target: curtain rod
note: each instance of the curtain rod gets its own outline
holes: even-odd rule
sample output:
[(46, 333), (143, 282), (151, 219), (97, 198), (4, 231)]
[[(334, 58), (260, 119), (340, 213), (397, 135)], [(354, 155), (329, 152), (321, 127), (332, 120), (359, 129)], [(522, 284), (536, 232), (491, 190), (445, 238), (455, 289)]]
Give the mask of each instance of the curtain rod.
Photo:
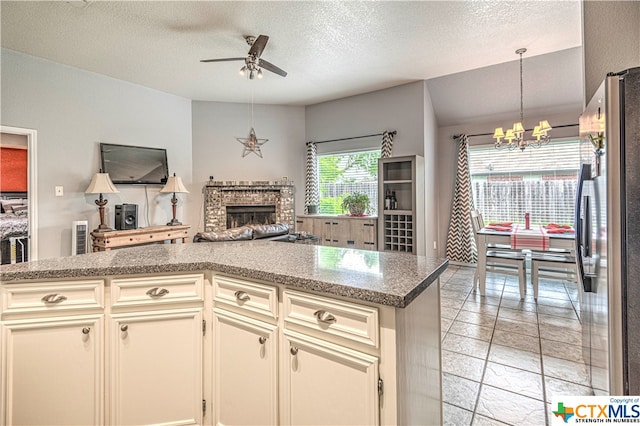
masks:
[[(564, 124), (566, 125), (561, 125), (553, 126), (552, 130), (553, 129), (560, 128), (572, 127), (580, 125), (578, 124)], [(489, 136), (490, 136), (494, 135), (492, 134), (494, 133), (483, 133), (479, 134), (472, 134), (466, 136), (468, 137)], [(453, 139), (458, 139), (463, 135), (461, 134), (457, 134), (452, 136)], [(525, 131), (533, 131), (533, 129), (525, 129)]]
[[(377, 134), (366, 135), (360, 136), (350, 137), (330, 140), (318, 141), (315, 142), (311, 141), (307, 143), (309, 143), (314, 142), (313, 143), (317, 144), (329, 142), (333, 142), (340, 141), (364, 138), (383, 135), (385, 133), (379, 133)], [(394, 136), (398, 133), (394, 129), (394, 131), (387, 132), (393, 136)]]

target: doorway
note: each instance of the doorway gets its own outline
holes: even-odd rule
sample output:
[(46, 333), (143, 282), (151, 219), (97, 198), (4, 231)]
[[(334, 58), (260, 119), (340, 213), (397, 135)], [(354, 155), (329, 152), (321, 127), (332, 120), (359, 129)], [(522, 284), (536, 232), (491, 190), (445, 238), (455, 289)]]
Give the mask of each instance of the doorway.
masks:
[(38, 221), (37, 204), (36, 130), (4, 126), (0, 126), (0, 162), (2, 162), (2, 176), (0, 176), (0, 230), (1, 264), (18, 263), (24, 261), (37, 260), (37, 248), (38, 242), (37, 225)]

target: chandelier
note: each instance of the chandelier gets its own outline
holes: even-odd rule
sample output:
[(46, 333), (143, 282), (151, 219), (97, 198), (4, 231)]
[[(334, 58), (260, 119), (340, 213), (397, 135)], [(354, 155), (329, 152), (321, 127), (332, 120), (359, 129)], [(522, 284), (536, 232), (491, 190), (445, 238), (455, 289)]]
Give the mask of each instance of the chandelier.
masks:
[(551, 139), (548, 133), (552, 128), (547, 120), (542, 120), (534, 128), (532, 134), (533, 139), (529, 140), (525, 139), (525, 131), (523, 123), (523, 77), (522, 68), (523, 60), (522, 55), (526, 52), (527, 48), (521, 48), (514, 52), (520, 56), (520, 121), (513, 124), (513, 128), (505, 130), (501, 127), (496, 128), (492, 137), (497, 140), (494, 145), (496, 149), (502, 149), (507, 148), (511, 150), (518, 148), (523, 151), (528, 147), (538, 148), (549, 143)]

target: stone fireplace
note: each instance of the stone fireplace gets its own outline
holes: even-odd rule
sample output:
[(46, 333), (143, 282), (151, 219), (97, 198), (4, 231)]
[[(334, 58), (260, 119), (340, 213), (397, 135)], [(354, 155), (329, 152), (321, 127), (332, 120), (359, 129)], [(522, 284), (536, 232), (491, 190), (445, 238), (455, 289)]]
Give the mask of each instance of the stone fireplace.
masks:
[(205, 231), (220, 231), (249, 223), (258, 224), (281, 223), (289, 224), (291, 230), (294, 230), (295, 211), (294, 198), (295, 188), (292, 181), (209, 181), (204, 188), (204, 219)]

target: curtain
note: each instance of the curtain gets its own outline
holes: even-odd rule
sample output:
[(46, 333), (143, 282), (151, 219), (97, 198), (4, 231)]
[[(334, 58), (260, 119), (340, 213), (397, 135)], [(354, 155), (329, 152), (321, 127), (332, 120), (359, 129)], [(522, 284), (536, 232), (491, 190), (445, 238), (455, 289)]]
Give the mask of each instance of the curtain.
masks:
[(468, 136), (464, 134), (457, 137), (458, 143), (457, 171), (451, 215), (447, 239), (446, 255), (449, 260), (468, 264), (477, 263), (477, 250), (471, 221), (470, 212), (473, 207), (472, 191), (469, 166), (468, 141)]
[(319, 202), (319, 189), (317, 159), (317, 145), (313, 142), (307, 142), (306, 165), (305, 188), (305, 207), (304, 211), (308, 214), (309, 212), (308, 206), (318, 206)]
[(391, 132), (384, 130), (382, 137), (381, 154), (381, 158), (390, 158), (392, 155), (393, 139), (395, 135), (395, 131)]

